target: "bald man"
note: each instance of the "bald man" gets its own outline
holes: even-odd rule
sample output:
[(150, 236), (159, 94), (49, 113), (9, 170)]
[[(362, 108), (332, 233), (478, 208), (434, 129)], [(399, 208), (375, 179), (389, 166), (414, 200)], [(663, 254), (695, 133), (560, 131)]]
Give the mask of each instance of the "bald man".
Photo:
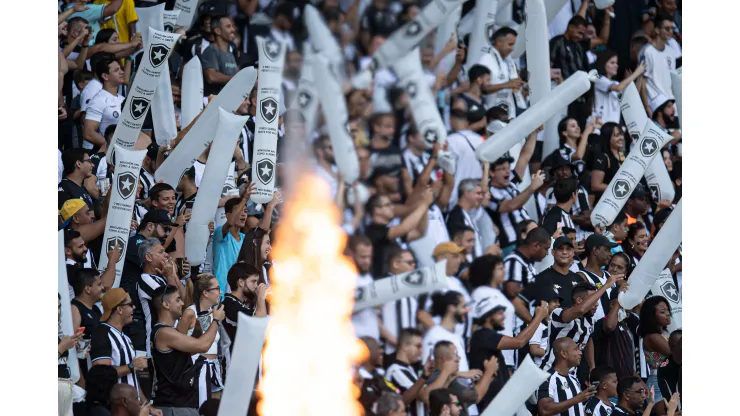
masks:
[(553, 346), (555, 357), (554, 365), (549, 370), (550, 376), (540, 387), (537, 394), (538, 402), (538, 409), (541, 414), (556, 415), (567, 415), (572, 414), (569, 409), (574, 408), (576, 414), (584, 415), (584, 403), (596, 393), (595, 387), (584, 391), (580, 391), (580, 381), (573, 375), (569, 374), (570, 369), (581, 364), (582, 353), (579, 347), (571, 338), (563, 337), (554, 341)]
[(150, 416), (148, 415), (162, 416), (162, 412), (157, 409), (151, 408), (150, 404), (142, 405), (138, 398), (137, 391), (134, 387), (128, 384), (119, 383), (115, 385), (111, 391), (111, 395), (110, 399), (111, 403), (111, 416)]

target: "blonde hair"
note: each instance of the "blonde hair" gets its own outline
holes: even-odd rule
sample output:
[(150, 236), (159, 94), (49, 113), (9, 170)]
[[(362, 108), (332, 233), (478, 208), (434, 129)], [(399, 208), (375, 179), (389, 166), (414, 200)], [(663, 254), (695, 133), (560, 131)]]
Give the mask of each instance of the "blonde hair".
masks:
[(184, 301), (187, 306), (193, 305), (195, 302), (195, 293), (196, 288), (195, 285), (197, 285), (197, 293), (200, 294), (204, 290), (208, 289), (208, 285), (211, 279), (217, 278), (212, 274), (204, 273), (197, 275), (195, 284), (193, 279), (191, 278), (187, 280), (186, 287), (186, 295)]

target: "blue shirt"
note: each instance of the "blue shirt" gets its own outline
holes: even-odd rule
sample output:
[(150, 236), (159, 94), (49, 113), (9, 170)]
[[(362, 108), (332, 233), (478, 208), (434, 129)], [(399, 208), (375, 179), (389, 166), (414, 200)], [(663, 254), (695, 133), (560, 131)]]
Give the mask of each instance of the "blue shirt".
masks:
[(230, 268), (235, 264), (243, 243), (245, 235), (239, 231), (239, 241), (237, 241), (231, 233), (227, 232), (225, 238), (223, 235), (223, 226), (219, 226), (214, 230), (213, 237), (213, 258), (215, 275), (219, 283), (222, 294), (226, 293), (227, 277)]
[[(112, 17), (104, 18), (103, 13), (106, 5), (100, 4), (96, 5), (96, 4), (89, 3), (85, 6), (88, 10), (72, 14), (67, 20), (69, 20), (75, 17), (81, 17), (88, 21), (92, 33), (91, 40), (91, 44), (94, 44), (97, 34), (100, 29), (100, 22), (108, 19)], [(67, 5), (66, 9), (73, 7), (75, 3), (72, 3)]]

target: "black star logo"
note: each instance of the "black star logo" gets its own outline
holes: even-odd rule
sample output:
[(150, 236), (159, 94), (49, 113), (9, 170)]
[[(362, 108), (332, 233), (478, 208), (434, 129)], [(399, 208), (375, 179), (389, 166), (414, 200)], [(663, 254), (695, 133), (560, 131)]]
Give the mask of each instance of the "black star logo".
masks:
[[(110, 252), (114, 250), (117, 245), (120, 249), (122, 254), (125, 248), (126, 242), (119, 236), (114, 236), (107, 239), (106, 244), (106, 253)], [(121, 255), (118, 260), (119, 262), (123, 259), (123, 255)]]
[(273, 38), (267, 38), (264, 43), (264, 50), (265, 54), (269, 59), (273, 61), (279, 57), (281, 49), (281, 44)]
[(154, 68), (158, 67), (165, 62), (169, 54), (170, 50), (166, 45), (162, 44), (153, 44), (150, 48), (149, 55), (150, 63)]
[(117, 176), (117, 189), (120, 195), (124, 199), (128, 199), (135, 192), (137, 185), (137, 177), (130, 172), (123, 172)]
[(144, 98), (142, 97), (136, 96), (132, 98), (130, 112), (133, 119), (137, 120), (143, 117), (147, 112), (149, 108), (150, 104), (150, 100)]
[(422, 27), (420, 23), (416, 21), (411, 21), (408, 25), (405, 32), (407, 36), (414, 36), (418, 35), (421, 31)]
[(623, 199), (627, 197), (631, 194), (631, 186), (626, 180), (620, 179), (615, 182), (615, 184), (613, 188), (613, 192), (614, 196), (618, 199)]
[(407, 93), (409, 97), (409, 98), (413, 99), (416, 97), (417, 93), (417, 85), (416, 83), (412, 81), (413, 82), (409, 82), (406, 88)]
[(278, 112), (278, 104), (276, 100), (271, 97), (263, 99), (260, 103), (260, 112), (262, 119), (269, 123), (273, 122), (277, 118)]
[(658, 143), (656, 139), (652, 137), (645, 137), (640, 146), (640, 150), (643, 156), (647, 157), (651, 157), (657, 152), (659, 148)]
[(257, 165), (258, 173), (258, 178), (262, 184), (266, 185), (270, 183), (274, 176), (274, 164), (272, 160), (268, 159), (264, 159), (259, 161)]

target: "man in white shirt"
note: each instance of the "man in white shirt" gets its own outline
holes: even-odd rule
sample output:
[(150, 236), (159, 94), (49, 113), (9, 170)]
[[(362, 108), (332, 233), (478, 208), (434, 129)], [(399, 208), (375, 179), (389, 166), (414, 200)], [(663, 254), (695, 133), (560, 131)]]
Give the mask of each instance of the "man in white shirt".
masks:
[(458, 186), (465, 179), (475, 179), (480, 180), (483, 174), (483, 170), (480, 162), (475, 155), (475, 150), (484, 140), (482, 136), (469, 130), (469, 125), (465, 110), (459, 109), (452, 109), (450, 112), (450, 122), (452, 127), (453, 133), (449, 134), (447, 138), (448, 151), (454, 156), (456, 169), (455, 176), (455, 184), (447, 207), (451, 209), (457, 204), (458, 196)]
[(338, 170), (335, 164), (336, 163), (332, 145), (329, 137), (325, 135), (322, 135), (313, 142), (313, 148), (317, 166), (316, 167), (316, 171), (317, 175), (326, 181), (329, 185), (332, 199), (336, 196), (338, 184)]
[[(111, 59), (102, 59), (95, 66), (95, 75), (103, 82), (103, 88), (93, 97), (86, 111), (83, 128), (84, 148), (98, 148), (98, 151), (106, 151), (105, 131), (109, 125), (117, 124), (122, 108), (124, 97), (118, 94), (118, 88), (124, 81), (123, 71), (118, 61)], [(131, 110), (134, 118), (143, 117), (148, 107), (143, 105), (140, 107), (131, 105)]]
[[(352, 235), (348, 242), (348, 252), (352, 257), (358, 270), (359, 274), (357, 281), (357, 290), (372, 283), (373, 278), (370, 272), (370, 268), (372, 263), (372, 252), (373, 248), (370, 239), (362, 235)], [(370, 337), (380, 343), (379, 316), (379, 312), (377, 308), (366, 308), (352, 314), (351, 320), (355, 330), (355, 335), (357, 338)]]
[[(451, 242), (439, 244), (434, 250), (433, 255), (436, 262), (446, 260), (446, 273), (448, 280), (448, 289), (439, 292), (444, 293), (448, 290), (459, 292), (463, 297), (467, 307), (472, 307), (473, 303), (472, 299), (467, 289), (461, 280), (457, 276), (460, 269), (464, 249)], [(472, 316), (467, 314), (465, 321), (456, 325), (455, 330), (455, 334), (459, 335), (463, 340), (465, 346), (469, 342), (472, 331)], [(433, 317), (434, 324), (440, 324), (442, 317)], [(431, 309), (431, 299), (425, 306), (425, 309)]]
[(676, 55), (675, 50), (667, 45), (668, 40), (672, 38), (674, 25), (672, 19), (664, 15), (660, 14), (654, 19), (655, 29), (657, 35), (652, 43), (644, 47), (640, 61), (645, 63), (646, 69), (644, 75), (647, 79), (646, 88), (641, 91), (641, 95), (645, 106), (648, 109), (650, 100), (660, 94), (664, 95), (670, 99), (674, 99), (671, 86), (671, 79), (670, 75), (671, 71), (676, 69)]
[(518, 69), (515, 63), (510, 57), (516, 41), (517, 33), (512, 28), (502, 27), (493, 34), (492, 41), (494, 47), (489, 54), (483, 54), (478, 63), (485, 66), (491, 71), (490, 84), (483, 87), (485, 105), (487, 109), (497, 106), (507, 109), (510, 119), (516, 118), (516, 103), (515, 96), (524, 82), (518, 76)]

